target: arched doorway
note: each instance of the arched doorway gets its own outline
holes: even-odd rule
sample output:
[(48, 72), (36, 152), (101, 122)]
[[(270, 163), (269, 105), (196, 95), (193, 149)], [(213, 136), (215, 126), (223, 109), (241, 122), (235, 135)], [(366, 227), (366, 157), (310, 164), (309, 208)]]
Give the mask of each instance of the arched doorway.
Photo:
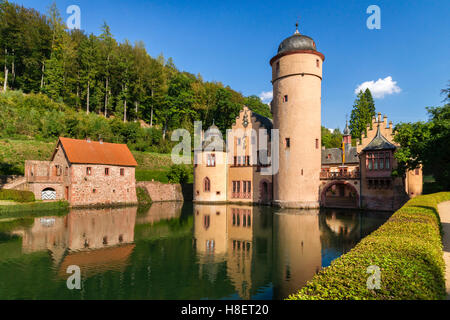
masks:
[(269, 181), (263, 180), (260, 185), (260, 201), (264, 203), (266, 203), (272, 200), (272, 196), (271, 185)]
[(41, 199), (44, 200), (56, 200), (56, 193), (55, 189), (51, 188), (46, 188), (42, 190), (41, 195)]
[(323, 207), (342, 208), (359, 208), (359, 195), (355, 187), (351, 184), (347, 182), (343, 181), (337, 181), (331, 183), (324, 188), (321, 193), (321, 204)]

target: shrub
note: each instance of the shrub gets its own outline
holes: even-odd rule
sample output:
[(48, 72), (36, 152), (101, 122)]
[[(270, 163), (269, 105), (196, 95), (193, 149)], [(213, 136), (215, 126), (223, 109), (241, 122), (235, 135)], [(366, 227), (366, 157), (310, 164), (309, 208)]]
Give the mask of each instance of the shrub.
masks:
[[(383, 300), (392, 299), (442, 299), (445, 295), (445, 266), (443, 258), (439, 216), (437, 210), (437, 204), (442, 201), (450, 200), (450, 191), (435, 194), (419, 196), (408, 201), (404, 206), (394, 213), (388, 221), (377, 230), (365, 238), (348, 253), (333, 261), (329, 267), (323, 269), (297, 293), (289, 296), (288, 300), (359, 299), (379, 299)], [(367, 268), (372, 265), (379, 266), (381, 274), (381, 289), (367, 289), (367, 280), (369, 276)]]
[(33, 192), (27, 191), (16, 190), (4, 189), (0, 189), (0, 200), (10, 200), (18, 202), (31, 202), (35, 201), (35, 197)]
[(136, 187), (136, 191), (137, 199), (139, 204), (148, 204), (152, 202), (151, 198), (146, 188), (140, 187)]
[(187, 182), (189, 178), (190, 171), (187, 166), (180, 164), (175, 164), (171, 166), (167, 175), (169, 182), (174, 183), (179, 183), (183, 184)]

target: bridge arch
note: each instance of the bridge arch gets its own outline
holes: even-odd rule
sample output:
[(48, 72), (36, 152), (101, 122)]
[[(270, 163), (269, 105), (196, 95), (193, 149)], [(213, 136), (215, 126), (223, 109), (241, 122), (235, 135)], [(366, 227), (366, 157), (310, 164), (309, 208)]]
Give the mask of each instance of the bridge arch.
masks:
[(358, 189), (351, 182), (347, 181), (340, 180), (338, 181), (332, 181), (325, 185), (322, 189), (320, 193), (320, 202), (321, 206), (325, 207), (346, 208), (359, 208), (359, 197), (360, 197)]

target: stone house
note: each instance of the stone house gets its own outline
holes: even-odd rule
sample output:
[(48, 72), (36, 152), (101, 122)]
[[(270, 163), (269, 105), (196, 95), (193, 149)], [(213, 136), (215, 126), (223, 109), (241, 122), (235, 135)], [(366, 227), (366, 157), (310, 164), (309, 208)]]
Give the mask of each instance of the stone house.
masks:
[(123, 144), (108, 143), (100, 141), (80, 140), (60, 137), (50, 161), (40, 161), (30, 160), (25, 162), (25, 172), (26, 188), (35, 194), (36, 199), (49, 200), (67, 200), (71, 206), (83, 206), (103, 204), (128, 204), (137, 202), (135, 186), (135, 169), (137, 163), (127, 146)]

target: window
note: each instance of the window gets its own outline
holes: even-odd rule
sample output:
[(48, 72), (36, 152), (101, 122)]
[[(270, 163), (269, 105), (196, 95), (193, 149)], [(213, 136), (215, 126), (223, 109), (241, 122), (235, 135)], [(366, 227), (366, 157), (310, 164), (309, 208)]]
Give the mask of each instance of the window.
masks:
[(320, 64), (318, 59), (316, 59), (316, 66), (319, 67), (320, 67)]
[(290, 148), (290, 138), (285, 138), (285, 140), (286, 148)]
[(279, 60), (276, 64), (276, 73), (278, 76), (280, 69), (280, 64)]
[(284, 95), (283, 100), (283, 102), (288, 102), (288, 95)]
[(124, 176), (124, 170), (122, 167), (120, 170), (120, 175), (123, 176)]
[(371, 170), (373, 169), (373, 165), (372, 154), (368, 153), (370, 154), (367, 154), (367, 159), (368, 157), (367, 162), (368, 160), (367, 167), (370, 171)]
[(319, 139), (315, 139), (315, 146), (317, 150), (319, 147)]
[(87, 167), (86, 170), (86, 175), (91, 175), (92, 173), (92, 168), (91, 167)]
[(240, 145), (241, 143), (241, 139), (239, 138), (237, 138), (237, 145)]
[(205, 177), (204, 182), (204, 191), (206, 192), (210, 192), (210, 179), (207, 177)]
[(415, 175), (419, 175), (420, 174), (420, 170), (421, 169), (417, 168), (415, 170)]
[(210, 225), (210, 217), (209, 215), (205, 215), (203, 220), (203, 224), (205, 229), (208, 229)]
[(246, 157), (246, 165), (250, 165), (250, 156), (246, 156), (245, 159)]
[(109, 176), (109, 168), (105, 168), (105, 176)]
[(67, 166), (65, 168), (65, 173), (64, 171), (65, 176), (68, 176), (68, 172), (69, 170)]
[(92, 192), (95, 193), (96, 193), (96, 189), (93, 189)]
[(237, 164), (237, 156), (234, 156), (234, 166), (238, 165)]
[(210, 167), (214, 167), (216, 166), (215, 155), (216, 154), (208, 154), (207, 157), (207, 166)]

